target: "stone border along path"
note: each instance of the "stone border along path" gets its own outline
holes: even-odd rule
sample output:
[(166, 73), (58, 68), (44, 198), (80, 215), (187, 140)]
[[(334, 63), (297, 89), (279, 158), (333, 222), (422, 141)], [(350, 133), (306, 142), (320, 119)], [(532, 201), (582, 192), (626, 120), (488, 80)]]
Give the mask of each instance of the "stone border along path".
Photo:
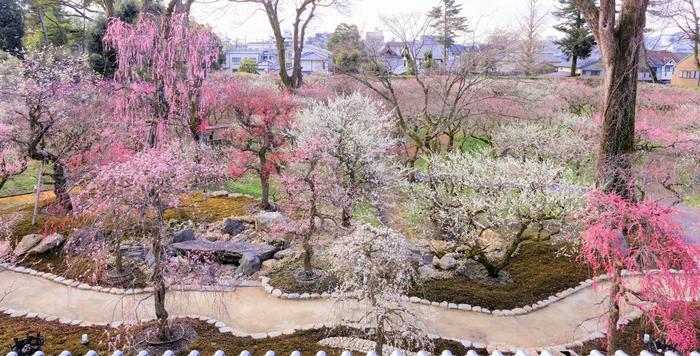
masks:
[[(604, 291), (592, 288), (581, 288), (578, 292), (548, 304), (548, 308), (542, 308), (518, 315), (499, 315), (420, 304), (416, 305), (417, 312), (421, 315), (431, 336), (457, 341), (468, 347), (507, 350), (527, 349), (536, 350), (563, 350), (570, 346), (577, 346), (586, 341), (602, 337), (605, 330), (605, 320), (599, 318), (602, 308), (599, 304), (605, 297)], [(0, 303), (0, 311), (13, 317), (38, 317), (71, 325), (119, 327), (129, 320), (145, 321), (154, 319), (153, 303), (150, 295), (145, 295), (152, 289), (110, 289), (92, 286), (47, 273), (38, 272), (28, 268), (0, 265), (0, 292), (9, 292)], [(168, 312), (174, 317), (190, 317), (205, 320), (223, 332), (239, 336), (250, 336), (257, 339), (291, 334), (297, 331), (337, 326), (340, 319), (338, 303), (325, 299), (294, 300), (273, 298), (262, 288), (203, 287), (198, 290), (187, 290), (183, 287), (169, 292), (166, 297)], [(638, 310), (623, 308), (623, 324), (639, 316)], [(364, 306), (350, 301), (343, 313), (351, 316)]]

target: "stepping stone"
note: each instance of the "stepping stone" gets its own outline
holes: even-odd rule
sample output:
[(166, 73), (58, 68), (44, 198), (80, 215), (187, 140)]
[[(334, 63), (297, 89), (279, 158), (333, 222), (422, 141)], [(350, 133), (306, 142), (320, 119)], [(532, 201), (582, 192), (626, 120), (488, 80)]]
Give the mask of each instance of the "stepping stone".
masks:
[(267, 260), (271, 258), (278, 249), (270, 244), (257, 244), (245, 242), (232, 242), (220, 241), (212, 242), (201, 240), (192, 240), (169, 245), (174, 249), (183, 253), (196, 254), (208, 254), (213, 255), (222, 263), (232, 263), (236, 264), (245, 253), (249, 253), (256, 256), (261, 261)]

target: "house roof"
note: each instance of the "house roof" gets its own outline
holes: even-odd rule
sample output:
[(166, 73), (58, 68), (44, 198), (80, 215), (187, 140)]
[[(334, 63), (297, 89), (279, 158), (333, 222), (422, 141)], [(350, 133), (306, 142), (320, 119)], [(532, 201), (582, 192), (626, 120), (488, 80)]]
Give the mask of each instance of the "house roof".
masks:
[(665, 65), (671, 62), (677, 63), (684, 59), (687, 55), (672, 52), (668, 51), (647, 51), (647, 59), (650, 65), (656, 67)]

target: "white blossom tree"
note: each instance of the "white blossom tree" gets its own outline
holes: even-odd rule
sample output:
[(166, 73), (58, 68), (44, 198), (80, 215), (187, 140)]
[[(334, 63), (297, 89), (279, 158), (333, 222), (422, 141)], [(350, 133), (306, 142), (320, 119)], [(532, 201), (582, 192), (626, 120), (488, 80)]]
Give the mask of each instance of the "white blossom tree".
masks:
[(573, 172), (564, 165), (553, 161), (508, 156), (495, 158), (484, 152), (467, 153), (455, 152), (445, 155), (434, 155), (427, 158), (427, 178), (410, 185), (414, 198), (412, 206), (423, 217), (415, 226), (420, 229), (436, 230), (440, 238), (459, 243), (464, 256), (474, 260), (483, 266), (491, 277), (498, 277), (501, 270), (506, 267), (521, 245), (527, 241), (545, 241), (559, 235), (566, 222), (567, 215), (576, 209), (582, 200), (584, 189), (572, 183)]
[[(405, 238), (396, 231), (383, 227), (373, 227), (367, 223), (359, 226), (349, 235), (338, 239), (328, 251), (335, 261), (331, 271), (341, 281), (336, 290), (341, 297), (338, 302), (344, 317), (350, 316), (350, 320), (343, 320), (346, 325), (355, 326), (358, 330), (368, 328), (375, 341), (375, 352), (379, 355), (383, 354), (384, 345), (405, 349), (430, 347), (424, 323), (405, 296), (410, 288), (417, 280), (417, 274), (411, 265), (411, 254)], [(353, 305), (353, 310), (347, 310), (349, 305)], [(357, 297), (359, 301), (355, 301), (353, 297)]]
[(296, 146), (301, 147), (311, 146), (310, 142), (321, 142), (319, 154), (325, 156), (326, 169), (332, 172), (337, 181), (335, 185), (339, 191), (333, 194), (335, 202), (341, 211), (341, 222), (344, 227), (349, 227), (357, 204), (363, 202), (376, 206), (380, 197), (388, 186), (393, 171), (391, 161), (392, 151), (398, 144), (394, 134), (395, 126), (391, 114), (384, 111), (368, 97), (356, 93), (346, 97), (339, 97), (327, 103), (318, 103), (300, 112), (297, 118), (297, 126), (295, 132)]
[(563, 113), (554, 120), (514, 120), (499, 126), (491, 138), (497, 157), (508, 156), (524, 159), (529, 157), (539, 160), (548, 159), (575, 165), (578, 174), (581, 166), (595, 157), (595, 143), (597, 139), (598, 129), (593, 125), (590, 117)]

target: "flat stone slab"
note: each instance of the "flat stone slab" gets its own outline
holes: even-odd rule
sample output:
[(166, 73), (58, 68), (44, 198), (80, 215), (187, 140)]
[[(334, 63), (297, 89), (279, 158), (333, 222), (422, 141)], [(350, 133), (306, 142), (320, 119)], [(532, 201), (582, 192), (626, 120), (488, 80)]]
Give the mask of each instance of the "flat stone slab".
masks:
[(237, 263), (244, 253), (249, 253), (255, 255), (262, 261), (272, 258), (275, 252), (277, 252), (277, 248), (271, 245), (265, 244), (257, 244), (245, 242), (229, 242), (221, 241), (211, 242), (203, 240), (192, 240), (172, 244), (169, 246), (180, 252), (199, 254), (213, 254), (222, 263)]

